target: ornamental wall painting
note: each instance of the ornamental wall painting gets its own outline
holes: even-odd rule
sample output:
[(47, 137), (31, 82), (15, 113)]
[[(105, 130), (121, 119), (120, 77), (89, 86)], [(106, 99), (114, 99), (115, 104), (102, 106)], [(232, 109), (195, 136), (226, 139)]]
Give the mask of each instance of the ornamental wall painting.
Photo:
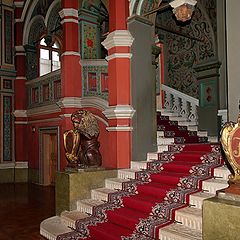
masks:
[(3, 161), (12, 161), (12, 96), (9, 96), (5, 95), (2, 97), (3, 101)]
[(12, 10), (4, 9), (4, 60), (5, 64), (7, 64), (12, 65), (13, 63), (13, 14)]
[(84, 59), (95, 59), (99, 57), (98, 55), (97, 46), (97, 25), (93, 25), (86, 23), (87, 24), (83, 24), (83, 35), (82, 33), (83, 41), (83, 53)]
[[(209, 21), (207, 14), (210, 11), (212, 16), (216, 15), (216, 8), (213, 9), (214, 5), (216, 7), (215, 1), (211, 0), (212, 4), (205, 4), (203, 7), (200, 2), (198, 2), (191, 20), (185, 23), (176, 21), (175, 18), (170, 10), (167, 11), (158, 15), (156, 19), (156, 32), (161, 38), (164, 45), (165, 69), (165, 80), (166, 84), (173, 88), (198, 99), (199, 93), (197, 78), (197, 74), (194, 69), (198, 64), (212, 62), (216, 57), (216, 44), (213, 25), (216, 27), (215, 21)], [(204, 6), (211, 6), (211, 11), (204, 8)]]

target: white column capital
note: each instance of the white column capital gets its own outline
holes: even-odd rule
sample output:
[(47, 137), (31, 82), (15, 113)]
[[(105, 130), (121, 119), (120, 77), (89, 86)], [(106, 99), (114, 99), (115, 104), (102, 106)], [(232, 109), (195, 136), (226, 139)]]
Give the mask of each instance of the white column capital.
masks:
[(105, 110), (103, 112), (107, 119), (132, 119), (133, 115), (134, 115), (135, 111), (132, 106), (128, 105), (117, 105), (115, 106), (111, 106)]
[(27, 116), (27, 110), (15, 110), (13, 113), (14, 117), (20, 117), (18, 118), (22, 117), (20, 118), (26, 118)]
[(73, 8), (66, 8), (62, 9), (59, 13), (59, 14), (62, 19), (65, 17), (69, 17), (78, 18), (78, 10)]
[(122, 46), (131, 47), (132, 43), (133, 43), (134, 39), (131, 34), (128, 30), (116, 30), (108, 34), (107, 38), (102, 42), (102, 45), (108, 50), (114, 47)]
[(24, 52), (25, 54), (25, 48), (21, 45), (17, 46), (15, 46), (15, 51), (18, 52)]

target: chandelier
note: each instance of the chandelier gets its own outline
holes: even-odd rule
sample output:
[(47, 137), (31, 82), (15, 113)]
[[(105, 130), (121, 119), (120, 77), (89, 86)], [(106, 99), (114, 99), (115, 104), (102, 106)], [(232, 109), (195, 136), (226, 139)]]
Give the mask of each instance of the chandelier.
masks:
[(194, 10), (194, 6), (196, 5), (197, 1), (195, 0), (175, 0), (169, 3), (172, 8), (173, 8), (173, 12), (175, 15), (177, 20), (184, 22), (190, 20), (192, 16), (192, 14)]

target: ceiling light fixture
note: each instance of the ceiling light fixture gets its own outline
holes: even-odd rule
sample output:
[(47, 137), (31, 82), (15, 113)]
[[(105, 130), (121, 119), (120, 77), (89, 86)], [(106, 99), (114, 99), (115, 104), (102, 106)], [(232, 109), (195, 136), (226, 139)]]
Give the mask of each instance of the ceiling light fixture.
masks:
[(190, 20), (192, 16), (195, 6), (197, 2), (196, 0), (175, 0), (169, 3), (172, 8), (173, 8), (173, 12), (175, 15), (177, 20), (184, 22)]

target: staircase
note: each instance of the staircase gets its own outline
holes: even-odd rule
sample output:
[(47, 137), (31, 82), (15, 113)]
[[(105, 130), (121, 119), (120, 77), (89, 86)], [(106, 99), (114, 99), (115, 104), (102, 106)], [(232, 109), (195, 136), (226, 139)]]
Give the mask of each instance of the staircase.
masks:
[(186, 118), (167, 110), (162, 110), (157, 116), (158, 130), (157, 134), (158, 152), (148, 153), (146, 161), (131, 162), (131, 169), (122, 169), (118, 171), (118, 178), (105, 179), (105, 187), (91, 190), (91, 199), (77, 200), (77, 210), (62, 212), (60, 216), (54, 216), (43, 221), (40, 226), (40, 234), (50, 240), (84, 239), (91, 240), (115, 240), (119, 239), (126, 240), (151, 240), (155, 239), (168, 240), (202, 240), (202, 206), (203, 200), (214, 196), (219, 189), (226, 188), (229, 172), (223, 164), (219, 143), (208, 143), (207, 132), (198, 131), (195, 120), (191, 121)]

